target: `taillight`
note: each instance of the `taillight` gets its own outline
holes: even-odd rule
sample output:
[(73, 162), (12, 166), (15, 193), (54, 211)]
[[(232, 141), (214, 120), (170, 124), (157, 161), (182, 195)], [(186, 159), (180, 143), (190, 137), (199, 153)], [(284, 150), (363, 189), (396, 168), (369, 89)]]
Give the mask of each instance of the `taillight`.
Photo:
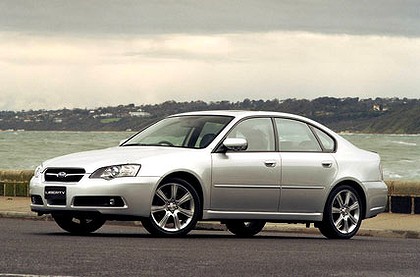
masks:
[(380, 176), (382, 181), (384, 181), (384, 176), (382, 163), (380, 161), (379, 166)]

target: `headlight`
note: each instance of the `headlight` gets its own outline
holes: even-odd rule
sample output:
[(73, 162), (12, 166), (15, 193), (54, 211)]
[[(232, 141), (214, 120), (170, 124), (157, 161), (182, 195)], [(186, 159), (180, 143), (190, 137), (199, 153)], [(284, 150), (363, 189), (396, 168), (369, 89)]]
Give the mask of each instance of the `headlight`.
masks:
[(36, 178), (40, 177), (41, 173), (42, 175), (43, 168), (42, 164), (40, 165), (35, 169), (34, 173), (34, 177)]
[(138, 173), (140, 169), (141, 166), (137, 164), (125, 164), (123, 165), (115, 165), (101, 168), (97, 170), (92, 174), (91, 174), (90, 178), (100, 178), (104, 179), (109, 180), (116, 178), (125, 177), (135, 177)]

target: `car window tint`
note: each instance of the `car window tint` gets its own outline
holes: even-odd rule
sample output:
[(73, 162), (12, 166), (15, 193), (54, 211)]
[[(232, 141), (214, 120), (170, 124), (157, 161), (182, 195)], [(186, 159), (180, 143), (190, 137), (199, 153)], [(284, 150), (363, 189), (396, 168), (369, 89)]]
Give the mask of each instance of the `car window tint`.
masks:
[(198, 138), (195, 147), (198, 148), (203, 148), (209, 145), (225, 125), (221, 123), (213, 122), (206, 122), (204, 125)]
[(285, 151), (308, 152), (318, 152), (323, 151), (319, 144), (316, 138), (307, 124), (298, 121), (287, 119), (282, 119), (276, 118), (275, 120), (278, 132), (279, 139), (279, 143), (280, 151)]
[(125, 146), (168, 146), (175, 147), (198, 148), (206, 147), (221, 131), (232, 119), (232, 117), (222, 116), (179, 116), (166, 118), (147, 128), (133, 137), (122, 145)]
[(335, 149), (335, 142), (329, 135), (317, 128), (313, 128), (313, 129), (320, 140), (324, 149), (329, 152), (333, 152)]
[(185, 124), (181, 121), (176, 121), (171, 124), (167, 124), (163, 130), (163, 128), (150, 133), (148, 136), (143, 138), (141, 142), (143, 144), (151, 144), (149, 145), (158, 144), (165, 144), (177, 146), (183, 146), (185, 143), (187, 137), (188, 139), (191, 133), (192, 133), (193, 127)]
[(231, 132), (228, 137), (231, 138), (245, 138), (248, 143), (248, 148), (244, 151), (250, 151), (248, 152), (257, 151), (275, 151), (274, 134), (273, 125), (270, 118), (251, 118), (243, 121), (236, 126)]

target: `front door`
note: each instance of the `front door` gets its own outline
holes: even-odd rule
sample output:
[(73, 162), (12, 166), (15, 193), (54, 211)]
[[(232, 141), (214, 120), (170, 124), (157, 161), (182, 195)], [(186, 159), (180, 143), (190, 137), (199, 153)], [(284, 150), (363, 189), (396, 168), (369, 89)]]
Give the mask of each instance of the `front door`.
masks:
[(243, 121), (236, 126), (230, 133), (228, 137), (239, 138), (245, 138), (248, 143), (248, 148), (243, 151), (229, 151), (225, 153), (212, 153), (212, 184), (211, 209), (215, 211), (231, 211), (254, 212), (258, 211), (275, 212), (278, 210), (280, 195), (281, 163), (279, 153), (275, 151), (274, 132), (272, 122), (270, 118), (251, 118)]

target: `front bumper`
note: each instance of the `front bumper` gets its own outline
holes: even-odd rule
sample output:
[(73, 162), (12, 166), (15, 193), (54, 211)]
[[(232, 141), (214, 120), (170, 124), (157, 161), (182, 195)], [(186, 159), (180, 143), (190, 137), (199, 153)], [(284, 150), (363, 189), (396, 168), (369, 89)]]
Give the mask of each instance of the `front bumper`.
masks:
[[(44, 182), (37, 178), (32, 178), (30, 185), (30, 193), (32, 201), (31, 206), (31, 210), (42, 214), (48, 214), (56, 212), (77, 213), (89, 212), (112, 216), (125, 216), (146, 217), (150, 215), (150, 211), (152, 199), (152, 195), (157, 185), (159, 177), (131, 177), (117, 178), (112, 180), (96, 179), (90, 179), (86, 176), (76, 183), (50, 182)], [(53, 188), (65, 188), (65, 197), (60, 201), (52, 201), (46, 198), (45, 187)], [(85, 199), (108, 199), (115, 201), (114, 199), (121, 199), (115, 207), (112, 203), (104, 206), (100, 201), (96, 201), (92, 203), (87, 203)], [(85, 201), (76, 201), (81, 199)]]

